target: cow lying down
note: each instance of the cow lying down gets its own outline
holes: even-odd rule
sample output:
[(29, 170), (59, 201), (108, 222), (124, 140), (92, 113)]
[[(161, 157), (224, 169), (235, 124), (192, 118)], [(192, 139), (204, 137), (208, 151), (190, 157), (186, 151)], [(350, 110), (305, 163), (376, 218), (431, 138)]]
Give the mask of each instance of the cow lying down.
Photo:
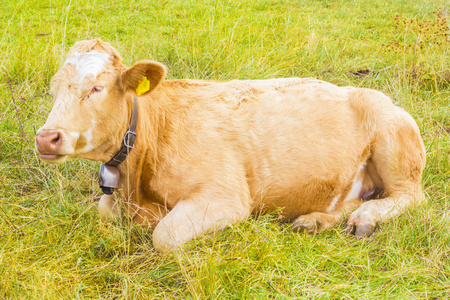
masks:
[[(157, 250), (165, 251), (192, 239), (246, 219), (253, 213), (264, 213), (279, 209), (285, 221), (292, 221), (294, 230), (317, 234), (340, 222), (345, 211), (349, 212), (348, 229), (357, 237), (370, 236), (378, 223), (397, 216), (411, 206), (419, 204), (425, 200), (421, 185), (421, 176), (425, 163), (425, 151), (418, 127), (412, 117), (383, 94), (374, 90), (337, 86), (320, 80), (295, 78), (260, 80), (236, 80), (225, 82), (190, 80), (164, 80), (166, 73), (164, 65), (154, 61), (140, 61), (129, 68), (123, 64), (121, 56), (110, 44), (97, 40), (77, 42), (71, 49), (63, 66), (54, 76), (51, 85), (54, 105), (46, 122), (36, 135), (36, 147), (42, 160), (51, 163), (61, 163), (70, 158), (84, 158), (118, 166), (124, 209), (136, 223), (156, 225), (153, 234), (153, 243)], [(117, 193), (103, 196), (98, 206), (102, 217), (117, 217), (119, 212), (116, 202)], [(112, 158), (122, 156), (115, 165)]]

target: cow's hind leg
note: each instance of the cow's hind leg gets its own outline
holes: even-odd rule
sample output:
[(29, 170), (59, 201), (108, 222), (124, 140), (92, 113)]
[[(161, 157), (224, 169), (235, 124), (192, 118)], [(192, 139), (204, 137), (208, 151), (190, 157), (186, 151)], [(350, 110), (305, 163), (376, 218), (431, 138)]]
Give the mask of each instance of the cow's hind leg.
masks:
[(349, 200), (342, 204), (337, 208), (333, 211), (329, 213), (321, 212), (315, 212), (303, 215), (297, 218), (293, 223), (293, 230), (297, 232), (306, 232), (310, 234), (317, 234), (324, 231), (329, 228), (333, 227), (343, 219), (344, 215), (349, 214), (353, 210), (361, 205), (362, 201), (359, 199), (355, 198)]
[(421, 187), (421, 175), (425, 165), (425, 149), (418, 129), (412, 118), (403, 111), (400, 111), (398, 120), (391, 125), (382, 128), (373, 146), (372, 155), (372, 160), (381, 179), (384, 185), (384, 198), (367, 201), (351, 214), (348, 223), (348, 231), (355, 234), (357, 238), (371, 235), (376, 227), (377, 223), (386, 221), (399, 215), (409, 207), (419, 205), (425, 201), (425, 197)]
[(348, 221), (347, 232), (353, 234), (358, 238), (369, 236), (374, 232), (376, 225), (380, 222), (384, 222), (397, 216), (404, 212), (408, 207), (417, 205), (421, 203), (425, 200), (425, 196), (421, 190), (420, 186), (415, 187), (405, 188), (405, 192), (398, 192), (393, 194), (389, 197), (377, 200), (371, 200), (364, 203), (356, 210), (351, 214)]

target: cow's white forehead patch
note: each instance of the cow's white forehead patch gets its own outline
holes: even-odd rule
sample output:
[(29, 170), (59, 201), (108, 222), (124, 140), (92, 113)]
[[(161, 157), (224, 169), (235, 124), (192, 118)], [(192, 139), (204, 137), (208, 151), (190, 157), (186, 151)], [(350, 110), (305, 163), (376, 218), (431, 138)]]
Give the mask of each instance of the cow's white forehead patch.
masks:
[(69, 64), (69, 63), (74, 64), (77, 70), (81, 76), (81, 81), (85, 77), (90, 74), (94, 75), (95, 77), (101, 73), (104, 69), (105, 65), (109, 60), (111, 56), (106, 53), (102, 53), (95, 50), (85, 53), (74, 53), (72, 56), (68, 57), (64, 63), (64, 65)]

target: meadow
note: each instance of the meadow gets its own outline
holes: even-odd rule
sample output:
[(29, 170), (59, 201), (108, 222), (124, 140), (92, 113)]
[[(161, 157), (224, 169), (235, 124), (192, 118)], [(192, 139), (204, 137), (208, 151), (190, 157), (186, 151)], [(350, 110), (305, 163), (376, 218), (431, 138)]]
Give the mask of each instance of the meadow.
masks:
[[(0, 299), (379, 299), (450, 299), (450, 140), (450, 58), (449, 2), (442, 0), (385, 0), (297, 0), (135, 1), (73, 0), (2, 1), (0, 12)], [(357, 240), (344, 234), (345, 222), (317, 236), (293, 233), (290, 225), (278, 222), (275, 215), (254, 217), (213, 236), (200, 238), (169, 254), (158, 254), (151, 244), (151, 229), (138, 228), (126, 216), (115, 222), (104, 222), (98, 218), (97, 205), (101, 192), (97, 184), (98, 163), (84, 160), (74, 160), (59, 166), (40, 163), (34, 148), (34, 133), (44, 122), (52, 106), (49, 85), (51, 78), (61, 65), (68, 50), (77, 40), (99, 38), (110, 43), (119, 50), (128, 66), (141, 59), (154, 59), (168, 66), (168, 78), (189, 78), (219, 80), (289, 77), (314, 77), (340, 85), (373, 88), (384, 92), (414, 117), (420, 128), (427, 149), (427, 165), (422, 177), (428, 203), (378, 227), (373, 237)]]

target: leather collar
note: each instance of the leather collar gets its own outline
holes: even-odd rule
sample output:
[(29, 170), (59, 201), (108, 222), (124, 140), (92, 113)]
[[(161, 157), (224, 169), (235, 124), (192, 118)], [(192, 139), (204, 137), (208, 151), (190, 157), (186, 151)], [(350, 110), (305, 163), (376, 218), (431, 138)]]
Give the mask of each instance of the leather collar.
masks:
[(137, 99), (135, 96), (133, 99), (133, 109), (129, 125), (128, 130), (125, 134), (123, 139), (121, 148), (111, 160), (104, 164), (112, 166), (117, 166), (121, 163), (126, 159), (128, 154), (134, 147), (134, 143), (136, 136), (136, 130), (138, 118), (138, 108)]

